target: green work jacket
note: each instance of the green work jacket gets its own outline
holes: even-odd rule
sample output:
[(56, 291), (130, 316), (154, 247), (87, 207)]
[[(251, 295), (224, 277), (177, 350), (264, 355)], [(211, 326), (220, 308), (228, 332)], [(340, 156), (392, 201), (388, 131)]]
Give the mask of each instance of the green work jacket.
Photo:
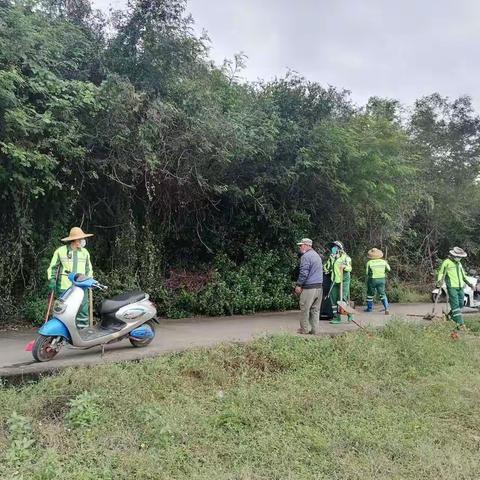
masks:
[(466, 275), (462, 265), (460, 262), (456, 262), (448, 258), (449, 259), (444, 260), (439, 269), (437, 276), (437, 281), (440, 282), (444, 278), (447, 285), (453, 288), (464, 288), (465, 284), (465, 279)]
[(330, 255), (330, 256), (325, 265), (324, 271), (331, 274), (331, 281), (334, 283), (340, 283), (343, 277), (343, 275), (341, 267), (343, 266), (343, 273), (350, 273), (352, 270), (352, 261), (350, 257), (344, 252), (340, 256)]
[(57, 288), (63, 291), (69, 288), (72, 285), (65, 271), (83, 274), (89, 276), (94, 276), (89, 253), (84, 247), (77, 250), (72, 250), (69, 245), (64, 245), (56, 250), (54, 253), (47, 271), (47, 276), (48, 280), (55, 278), (57, 267), (60, 266), (60, 274), (57, 283)]

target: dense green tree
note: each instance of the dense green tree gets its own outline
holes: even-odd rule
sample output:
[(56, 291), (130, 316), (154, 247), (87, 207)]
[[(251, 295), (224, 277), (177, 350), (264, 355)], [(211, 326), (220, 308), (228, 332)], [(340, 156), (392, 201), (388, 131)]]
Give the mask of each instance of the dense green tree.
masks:
[(438, 255), (457, 242), (476, 255), (480, 208), (478, 183), (480, 121), (467, 97), (450, 100), (435, 94), (418, 100), (410, 113), (395, 100), (372, 97), (363, 108), (350, 103), (348, 92), (321, 85), (292, 73), (271, 82), (242, 83), (240, 74), (246, 60), (243, 53), (217, 67), (208, 58), (208, 39), (195, 37), (184, 0), (136, 0), (106, 20), (87, 0), (0, 0), (0, 238), (5, 254), (0, 257), (0, 301), (4, 318), (14, 314), (38, 319), (43, 306), (44, 270), (54, 246), (69, 227), (80, 223), (97, 234), (91, 246), (97, 273), (116, 290), (139, 284), (150, 291), (164, 314), (244, 312), (262, 308), (286, 308), (292, 305), (290, 290), (296, 238), (311, 235), (320, 248), (333, 238), (342, 239), (354, 256), (357, 276), (366, 249), (374, 245), (387, 249), (398, 278), (412, 282), (426, 281)]

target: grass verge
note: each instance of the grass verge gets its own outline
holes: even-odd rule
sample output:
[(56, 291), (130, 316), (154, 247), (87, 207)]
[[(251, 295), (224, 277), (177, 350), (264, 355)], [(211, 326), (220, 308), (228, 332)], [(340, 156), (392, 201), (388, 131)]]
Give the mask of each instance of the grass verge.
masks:
[[(3, 386), (0, 391), (0, 478), (37, 480), (180, 479), (470, 479), (480, 478), (480, 339), (472, 332), (455, 341), (449, 337), (451, 326), (441, 323), (424, 328), (393, 321), (382, 331), (354, 333), (331, 339), (308, 339), (287, 335), (268, 337), (244, 346), (228, 345), (133, 363), (67, 370), (59, 376), (46, 378), (37, 383), (15, 388)], [(468, 319), (480, 328), (479, 320)]]

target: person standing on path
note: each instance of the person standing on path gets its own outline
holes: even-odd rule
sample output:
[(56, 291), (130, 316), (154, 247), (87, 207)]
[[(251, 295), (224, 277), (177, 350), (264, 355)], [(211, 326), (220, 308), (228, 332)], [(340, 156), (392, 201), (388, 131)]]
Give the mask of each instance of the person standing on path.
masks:
[[(84, 233), (82, 229), (78, 227), (73, 227), (70, 231), (69, 236), (62, 239), (62, 242), (68, 243), (60, 247), (53, 254), (47, 273), (49, 292), (54, 291), (58, 299), (72, 284), (68, 278), (67, 272), (73, 272), (89, 276), (93, 276), (93, 270), (89, 253), (85, 247), (86, 243), (86, 238), (93, 236), (93, 234)], [(84, 328), (89, 325), (88, 312), (88, 295), (86, 290), (85, 295), (76, 318), (76, 324), (78, 328)], [(56, 275), (57, 268), (60, 268), (58, 278)]]
[(460, 247), (454, 247), (449, 253), (449, 258), (445, 259), (441, 265), (437, 275), (437, 285), (440, 289), (444, 281), (446, 285), (450, 310), (449, 315), (451, 320), (455, 322), (456, 330), (465, 329), (464, 320), (461, 311), (464, 305), (464, 287), (467, 283), (472, 289), (473, 287), (468, 281), (463, 267), (460, 260), (467, 257), (467, 253)]
[(373, 312), (373, 300), (377, 292), (383, 304), (385, 312), (385, 316), (389, 314), (389, 305), (387, 296), (385, 291), (386, 279), (386, 271), (390, 272), (391, 269), (387, 261), (383, 259), (383, 252), (377, 248), (373, 248), (368, 251), (368, 260), (366, 265), (367, 287), (367, 308), (363, 311), (368, 312)]
[[(352, 262), (350, 257), (346, 253), (342, 242), (338, 241), (334, 241), (331, 245), (331, 254), (325, 265), (325, 272), (329, 272), (331, 276), (331, 284), (329, 297), (332, 305), (333, 319), (329, 322), (332, 324), (337, 324), (341, 323), (341, 317), (338, 312), (338, 302), (341, 301), (349, 302), (350, 298), (350, 286), (352, 266)], [(349, 313), (347, 318), (350, 323), (354, 317)], [(341, 294), (342, 290), (342, 298), (340, 298)]]
[(321, 305), (322, 295), (323, 269), (322, 260), (318, 253), (312, 248), (313, 242), (308, 238), (304, 238), (298, 244), (301, 257), (299, 274), (295, 289), (295, 293), (300, 295), (300, 307), (302, 314), (300, 324), (300, 328), (297, 332), (303, 334), (317, 334), (319, 329), (319, 318)]

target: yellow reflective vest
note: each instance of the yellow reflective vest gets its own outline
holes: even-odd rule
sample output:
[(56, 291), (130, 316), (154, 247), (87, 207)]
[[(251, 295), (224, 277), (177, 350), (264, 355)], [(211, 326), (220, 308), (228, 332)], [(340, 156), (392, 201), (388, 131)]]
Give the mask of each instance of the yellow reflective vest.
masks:
[(387, 261), (383, 259), (372, 259), (367, 262), (366, 267), (366, 273), (368, 278), (375, 279), (381, 279), (386, 277), (386, 272), (391, 270), (391, 269)]
[(76, 250), (72, 250), (69, 245), (64, 245), (56, 250), (53, 255), (47, 271), (47, 276), (48, 280), (54, 279), (56, 274), (57, 267), (60, 266), (60, 274), (57, 283), (57, 287), (62, 291), (67, 289), (71, 286), (71, 282), (68, 279), (67, 271), (83, 274), (89, 276), (93, 276), (93, 269), (91, 263), (89, 252), (84, 248), (80, 248)]
[(444, 278), (447, 285), (453, 288), (464, 288), (465, 284), (465, 272), (461, 263), (454, 261), (450, 259), (445, 259), (441, 265), (437, 275), (437, 282), (439, 282)]
[[(350, 273), (352, 270), (352, 261), (350, 257), (344, 252), (339, 256), (331, 255), (327, 261), (325, 265), (324, 271), (331, 274), (331, 281), (334, 283), (340, 283), (344, 273)], [(341, 266), (343, 266), (343, 274), (342, 271)]]

